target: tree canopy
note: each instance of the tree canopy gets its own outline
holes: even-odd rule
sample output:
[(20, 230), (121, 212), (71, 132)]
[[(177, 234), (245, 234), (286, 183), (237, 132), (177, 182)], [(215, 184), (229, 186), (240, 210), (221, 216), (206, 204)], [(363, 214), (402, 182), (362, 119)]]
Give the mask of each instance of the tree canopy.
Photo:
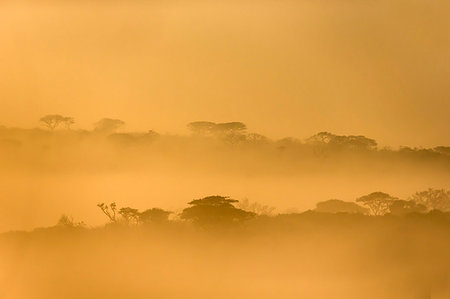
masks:
[(119, 119), (103, 118), (94, 124), (94, 130), (98, 132), (107, 133), (112, 133), (114, 132), (121, 127), (125, 125), (125, 122)]
[(345, 136), (334, 135), (334, 134), (327, 132), (321, 132), (312, 136), (306, 140), (307, 143), (318, 146), (325, 146), (336, 149), (345, 149), (366, 150), (375, 149), (378, 143), (373, 139), (368, 138), (360, 135), (356, 136), (353, 135)]
[(217, 196), (210, 196), (194, 200), (188, 203), (192, 206), (183, 210), (181, 214), (181, 219), (190, 220), (194, 221), (196, 223), (203, 225), (230, 224), (234, 222), (238, 222), (252, 218), (256, 214), (236, 208), (233, 204), (239, 201), (227, 197), (221, 196), (215, 195)]
[(415, 193), (410, 199), (415, 202), (423, 205), (429, 210), (433, 210), (450, 211), (450, 192), (443, 189), (434, 189), (430, 188), (430, 189), (423, 191)]
[(40, 118), (40, 120), (45, 126), (51, 130), (53, 130), (57, 128), (60, 124), (64, 124), (68, 130), (69, 128), (70, 130), (70, 126), (74, 124), (75, 122), (74, 118), (70, 117), (66, 117), (58, 114), (50, 114)]
[(394, 200), (398, 199), (386, 193), (380, 192), (374, 192), (367, 195), (361, 197), (356, 200), (356, 202), (362, 203), (364, 205), (368, 207), (372, 215), (378, 216), (383, 215), (389, 212), (390, 211), (390, 207)]

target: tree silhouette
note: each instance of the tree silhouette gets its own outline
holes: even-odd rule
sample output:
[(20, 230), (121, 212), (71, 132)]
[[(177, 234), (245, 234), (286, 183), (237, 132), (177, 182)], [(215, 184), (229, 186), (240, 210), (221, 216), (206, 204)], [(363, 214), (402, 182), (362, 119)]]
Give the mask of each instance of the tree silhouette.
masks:
[[(168, 220), (168, 216), (172, 213), (159, 208), (148, 209), (143, 212), (139, 212), (139, 210), (134, 208), (129, 207), (125, 207), (118, 209), (115, 203), (111, 203), (110, 205), (103, 203), (97, 205), (108, 218), (111, 222), (116, 223), (127, 225), (135, 225), (152, 223), (160, 223)], [(121, 215), (118, 219), (117, 215)]]
[(169, 216), (172, 212), (166, 211), (162, 209), (158, 208), (151, 208), (153, 209), (148, 209), (144, 211), (139, 214), (139, 221), (144, 224), (151, 223), (159, 223), (167, 221)]
[(410, 199), (419, 204), (425, 205), (429, 211), (434, 209), (444, 211), (450, 211), (450, 192), (443, 189), (435, 189), (429, 188), (429, 189), (421, 192), (417, 192), (413, 195), (412, 195)]
[(356, 202), (359, 202), (368, 207), (372, 215), (379, 216), (379, 215), (383, 215), (389, 212), (390, 211), (390, 207), (394, 200), (398, 199), (387, 194), (382, 192), (374, 192), (370, 194), (369, 195), (363, 196), (357, 199)]
[(95, 131), (108, 134), (114, 132), (125, 124), (125, 122), (119, 119), (103, 118), (94, 124), (94, 129)]
[(316, 146), (326, 146), (332, 149), (338, 150), (341, 149), (367, 150), (375, 149), (378, 143), (374, 140), (361, 135), (357, 136), (351, 135), (347, 136), (343, 136), (335, 135), (331, 133), (327, 132), (321, 132), (315, 135), (314, 135), (306, 140), (307, 143)]
[(72, 125), (76, 122), (75, 121), (74, 118), (70, 117), (64, 117), (62, 122), (63, 122), (66, 128), (66, 129), (70, 130)]
[(117, 221), (116, 216), (117, 207), (115, 202), (114, 202), (110, 204), (101, 203), (97, 204), (97, 205), (108, 218), (111, 222), (115, 222)]
[(243, 133), (247, 128), (245, 124), (241, 122), (229, 122), (227, 123), (219, 123), (214, 126), (213, 129), (216, 133), (224, 134), (237, 133)]
[(256, 214), (236, 208), (233, 204), (239, 202), (228, 197), (221, 196), (215, 195), (217, 196), (210, 196), (200, 199), (194, 200), (188, 203), (191, 207), (185, 208), (181, 214), (181, 219), (191, 220), (201, 225), (211, 225), (230, 224), (252, 218)]
[(85, 228), (86, 226), (86, 225), (83, 221), (79, 222), (76, 222), (73, 218), (73, 217), (63, 214), (59, 219), (56, 225), (57, 227), (72, 228)]
[(133, 224), (138, 225), (139, 223), (139, 218), (140, 214), (138, 210), (139, 209), (136, 209), (128, 207), (126, 207), (119, 209), (119, 212), (118, 212), (122, 217), (126, 224), (130, 225)]
[(57, 126), (58, 128), (59, 124), (65, 121), (65, 117), (61, 116), (63, 115), (55, 114), (50, 114), (52, 115), (47, 115), (41, 118), (40, 117), (40, 121), (44, 123), (45, 126), (51, 130), (54, 130)]
[(207, 135), (214, 134), (218, 136), (227, 136), (233, 134), (237, 134), (242, 135), (247, 128), (245, 124), (241, 122), (237, 122), (217, 123), (206, 121), (195, 121), (197, 122), (192, 122), (187, 125), (190, 130), (194, 133), (200, 135)]

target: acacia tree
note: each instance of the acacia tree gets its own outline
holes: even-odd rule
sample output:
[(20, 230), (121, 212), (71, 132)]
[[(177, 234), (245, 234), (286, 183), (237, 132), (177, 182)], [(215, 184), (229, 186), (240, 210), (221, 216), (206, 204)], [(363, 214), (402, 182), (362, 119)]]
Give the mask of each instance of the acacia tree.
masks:
[(373, 193), (360, 197), (356, 201), (368, 207), (372, 215), (378, 216), (386, 214), (390, 211), (390, 207), (396, 198), (386, 193), (380, 192), (373, 192)]
[(52, 115), (47, 115), (41, 118), (40, 119), (40, 120), (45, 126), (51, 130), (53, 130), (61, 124), (65, 119), (66, 118), (61, 115), (57, 114), (50, 114)]
[(377, 142), (374, 140), (361, 135), (357, 136), (352, 135), (346, 136), (335, 135), (331, 133), (327, 132), (321, 132), (312, 136), (306, 140), (307, 143), (316, 146), (321, 147), (325, 147), (330, 149), (339, 150), (347, 149), (354, 150), (372, 150), (376, 148)]
[(228, 122), (226, 123), (219, 123), (214, 126), (213, 129), (215, 132), (223, 134), (229, 134), (244, 133), (247, 128), (245, 124), (241, 122)]
[(231, 199), (227, 197), (217, 195), (215, 196), (210, 196), (195, 200), (188, 203), (190, 206), (182, 211), (181, 215), (181, 219), (190, 220), (196, 223), (204, 226), (211, 225), (227, 225), (249, 219), (255, 216), (255, 213), (246, 211), (235, 207), (234, 204), (238, 202), (238, 200)]
[(71, 128), (69, 127), (75, 123), (75, 121), (73, 117), (67, 117), (57, 114), (50, 114), (52, 115), (47, 115), (41, 118), (40, 119), (40, 120), (48, 129), (53, 130), (57, 128), (60, 124), (64, 124), (67, 129)]

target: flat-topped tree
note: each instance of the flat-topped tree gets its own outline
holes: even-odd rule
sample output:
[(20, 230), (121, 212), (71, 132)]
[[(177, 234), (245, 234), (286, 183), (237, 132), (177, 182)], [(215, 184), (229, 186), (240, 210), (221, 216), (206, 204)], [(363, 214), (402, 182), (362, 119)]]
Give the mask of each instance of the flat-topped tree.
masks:
[(368, 138), (360, 135), (356, 136), (355, 135), (343, 136), (336, 135), (328, 132), (321, 132), (315, 135), (314, 135), (307, 139), (306, 138), (306, 143), (316, 146), (325, 146), (336, 150), (343, 149), (366, 150), (372, 150), (377, 148), (377, 142), (373, 139)]
[(244, 133), (247, 128), (245, 124), (241, 122), (228, 122), (226, 123), (220, 123), (216, 124), (213, 128), (213, 132), (214, 131), (218, 133), (226, 134), (235, 133), (233, 134), (240, 133)]
[(59, 126), (65, 119), (66, 118), (61, 115), (57, 114), (50, 114), (52, 115), (47, 115), (41, 118), (40, 119), (40, 120), (48, 129), (53, 130)]
[(387, 193), (379, 192), (374, 192), (356, 199), (356, 202), (360, 203), (368, 207), (372, 215), (378, 216), (383, 215), (390, 212), (390, 207), (397, 198), (393, 197)]
[(181, 214), (181, 218), (187, 220), (191, 220), (201, 225), (207, 225), (230, 224), (243, 221), (251, 218), (255, 216), (255, 213), (236, 208), (233, 204), (239, 201), (222, 196), (216, 195), (214, 196), (210, 196), (195, 200), (188, 203), (191, 207), (185, 208)]
[(233, 203), (236, 203), (240, 201), (232, 199), (228, 197), (221, 196), (215, 195), (216, 196), (211, 196), (205, 197), (201, 199), (194, 200), (188, 203), (188, 204), (193, 205), (198, 205), (196, 206), (205, 205), (210, 206), (233, 207), (234, 209)]
[(48, 129), (53, 130), (57, 128), (60, 124), (62, 124), (68, 129), (70, 129), (70, 126), (74, 124), (75, 122), (74, 118), (70, 117), (66, 117), (58, 114), (50, 114), (40, 118), (40, 120)]

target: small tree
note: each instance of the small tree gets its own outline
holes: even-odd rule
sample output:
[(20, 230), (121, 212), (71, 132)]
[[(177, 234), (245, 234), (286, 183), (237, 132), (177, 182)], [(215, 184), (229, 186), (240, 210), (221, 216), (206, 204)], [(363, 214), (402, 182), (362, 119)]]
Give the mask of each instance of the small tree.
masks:
[(53, 114), (51, 115), (47, 115), (41, 118), (40, 117), (40, 121), (44, 123), (45, 126), (51, 130), (53, 130), (61, 124), (65, 119), (66, 118), (61, 115), (57, 114)]
[(394, 200), (398, 199), (387, 194), (382, 192), (374, 192), (368, 195), (364, 196), (363, 196), (357, 199), (356, 202), (359, 202), (368, 207), (372, 215), (378, 216), (383, 215), (389, 212), (390, 211), (390, 207)]
[(83, 221), (79, 222), (74, 221), (73, 217), (63, 214), (59, 219), (56, 226), (58, 227), (71, 228), (82, 228), (86, 227), (86, 225)]
[(134, 224), (136, 225), (139, 224), (139, 218), (140, 214), (138, 210), (133, 208), (128, 207), (124, 207), (119, 210), (119, 214), (123, 217), (122, 218), (125, 222), (125, 223), (129, 225)]
[(72, 125), (76, 122), (75, 121), (74, 118), (70, 117), (64, 117), (62, 122), (63, 122), (64, 126), (65, 124), (66, 129), (70, 130)]
[(117, 207), (115, 202), (114, 202), (110, 204), (101, 203), (97, 204), (97, 205), (108, 218), (111, 222), (116, 222), (117, 220), (116, 215)]

